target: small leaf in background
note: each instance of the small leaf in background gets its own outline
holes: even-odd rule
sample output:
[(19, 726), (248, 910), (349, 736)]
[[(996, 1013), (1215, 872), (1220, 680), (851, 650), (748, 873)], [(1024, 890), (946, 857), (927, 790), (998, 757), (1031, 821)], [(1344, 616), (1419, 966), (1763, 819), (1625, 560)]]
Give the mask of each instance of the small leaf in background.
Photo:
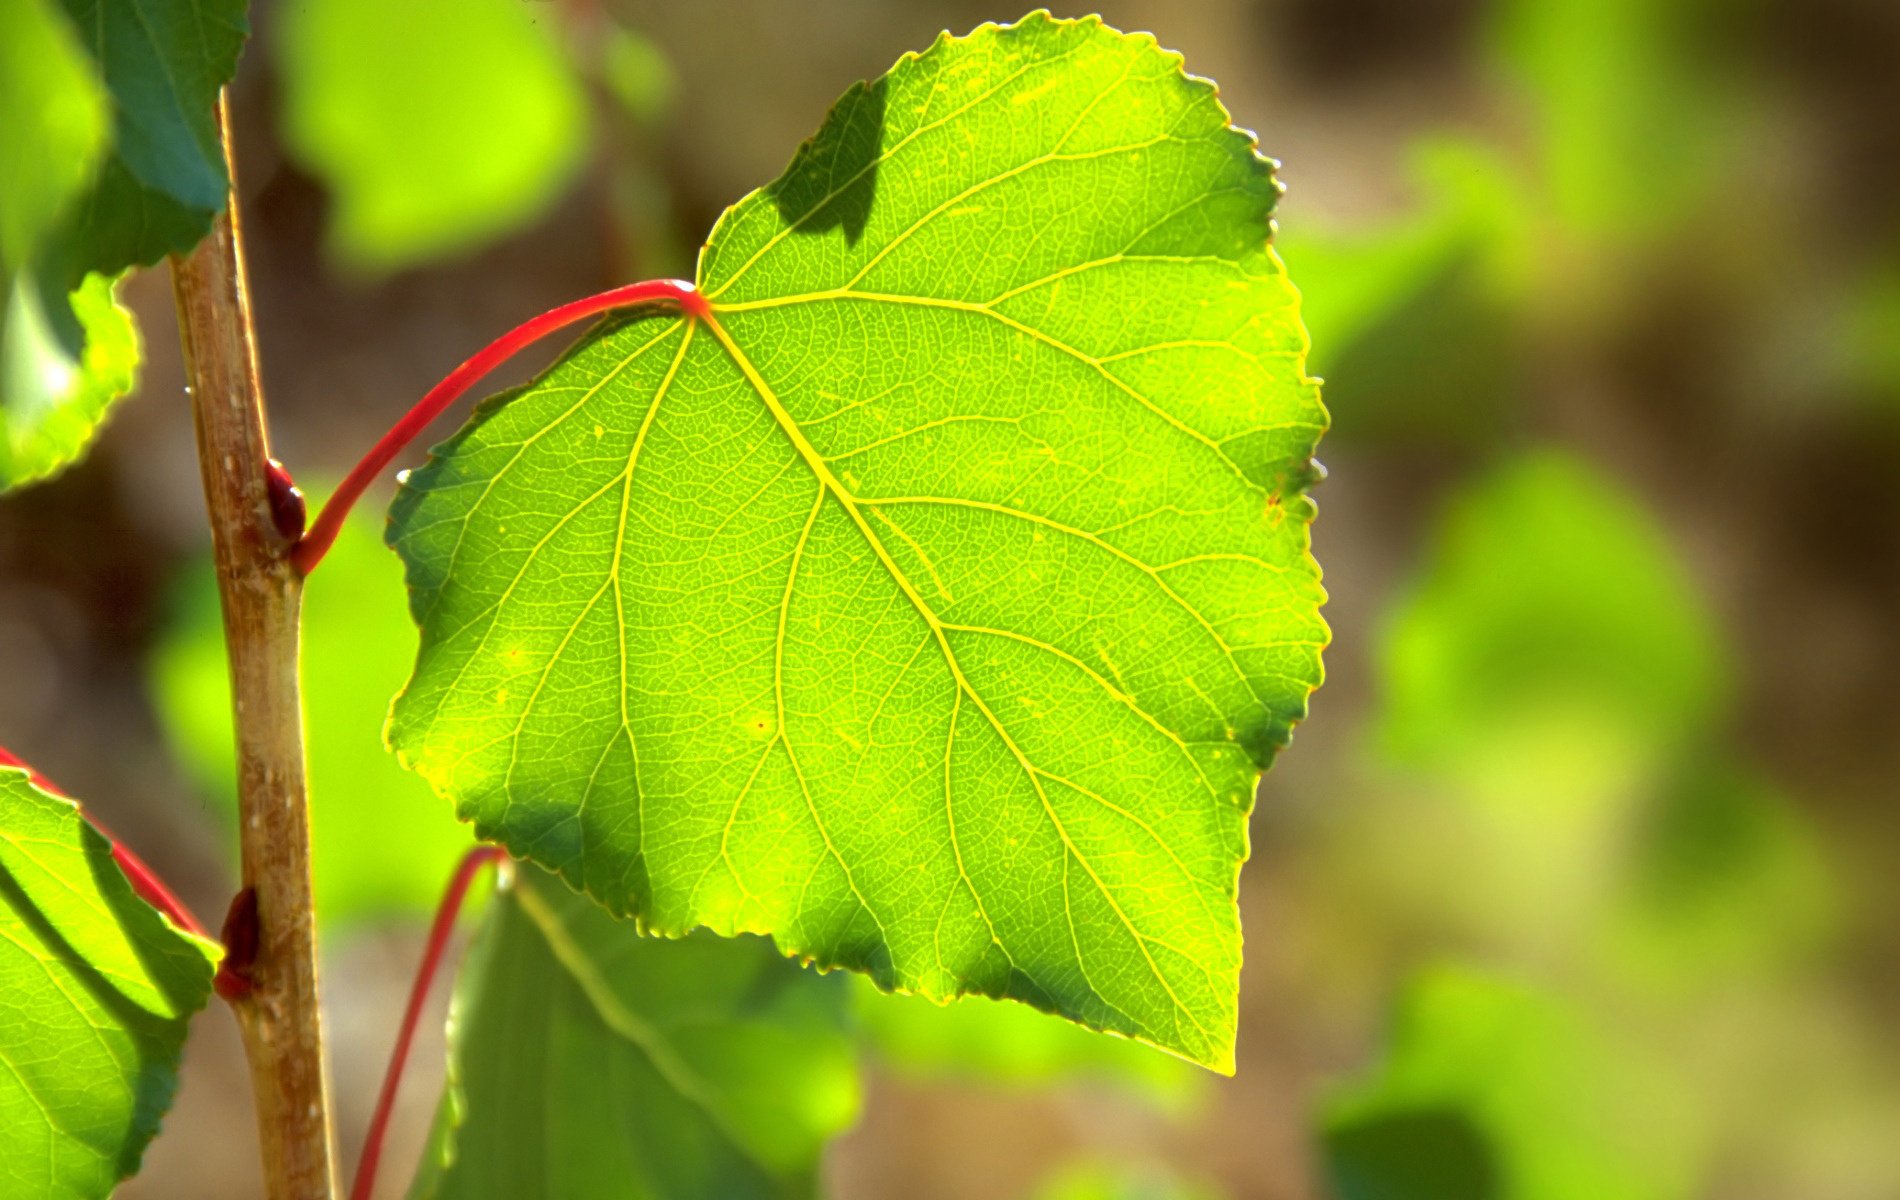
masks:
[(785, 959), (763, 938), (722, 939), (703, 933), (682, 939), (645, 937), (536, 868), (522, 864), (511, 887), (494, 903), (460, 977), (451, 1015), (449, 1083), (413, 1196), (438, 1200), (548, 1196), (571, 1200), (784, 1200), (813, 1196), (819, 1150), (857, 1116), (858, 1087), (847, 1028), (848, 981), (824, 976)]
[(1011, 1087), (1112, 1086), (1171, 1115), (1186, 1115), (1205, 1094), (1205, 1076), (1181, 1060), (1156, 1054), (1138, 1044), (1101, 1036), (1024, 1005), (967, 997), (941, 1007), (923, 998), (885, 993), (861, 978), (855, 991), (858, 1024), (877, 1059), (896, 1075), (926, 1080), (953, 1079)]
[[(372, 918), (430, 912), (455, 865), (474, 840), (447, 803), (399, 766), (381, 740), (389, 703), (413, 654), (416, 634), (403, 608), (400, 565), (363, 519), (349, 522), (304, 595), (303, 679), (317, 913), (326, 930)], [(223, 629), (213, 567), (207, 559), (191, 565), (177, 583), (168, 624), (151, 666), (151, 687), (171, 741), (201, 784), (227, 814), (235, 814), (234, 751)]]
[(1726, 703), (1731, 665), (1712, 616), (1661, 525), (1620, 484), (1583, 460), (1553, 451), (1536, 451), (1509, 459), (1465, 484), (1445, 503), (1419, 574), (1388, 616), (1378, 662), (1381, 686), (1373, 719), (1379, 793), (1338, 819), (1330, 845), (1339, 883), (1363, 895), (1385, 893), (1389, 922), (1447, 928), (1539, 962), (1576, 955), (1596, 936), (1621, 886), (1648, 809), (1663, 793), (1671, 772), (1713, 734)]
[(136, 894), (113, 859), (109, 842), (83, 820), (75, 804), (35, 787), (24, 770), (0, 766), (0, 1065), (0, 1196), (103, 1198), (136, 1169), (173, 1097), (187, 1022), (208, 1000), (218, 947), (179, 931)]
[(1694, 1160), (1686, 1141), (1694, 1122), (1675, 1105), (1659, 1074), (1623, 1054), (1562, 1001), (1527, 987), (1465, 969), (1439, 968), (1418, 975), (1401, 1000), (1385, 1062), (1369, 1079), (1345, 1089), (1326, 1106), (1321, 1137), (1328, 1175), (1339, 1200), (1689, 1200)]
[(1721, 46), (1707, 32), (1708, 16), (1727, 7), (1723, 0), (1504, 0), (1495, 7), (1488, 52), (1494, 69), (1511, 80), (1531, 110), (1542, 195), (1534, 209), (1546, 212), (1573, 246), (1572, 265), (1587, 266), (1590, 256), (1619, 256), (1630, 242), (1642, 243), (1680, 223), (1698, 197), (1719, 178), (1725, 152), (1740, 147), (1734, 126), (1746, 109), (1720, 69)]
[(304, 0), (284, 7), (274, 45), (284, 80), (284, 137), (293, 154), (324, 181), (334, 202), (328, 244), (344, 265), (362, 271), (387, 272), (471, 249), (538, 216), (556, 196), (582, 161), (587, 141), (587, 100), (560, 44), (559, 7), (512, 0)]
[[(1730, 669), (1718, 629), (1695, 583), (1657, 521), (1613, 479), (1579, 459), (1552, 450), (1519, 456), (1468, 485), (1448, 503), (1420, 579), (1389, 620), (1381, 655), (1383, 694), (1379, 721), (1385, 746), (1403, 762), (1472, 779), (1519, 771), (1521, 792), (1547, 787), (1553, 775), (1621, 777), (1666, 757), (1708, 730), (1726, 702)], [(1554, 738), (1572, 746), (1565, 773), (1549, 755), (1525, 753), (1529, 742), (1555, 749)]]
[(1087, 1162), (1064, 1167), (1034, 1192), (1034, 1200), (1220, 1200), (1223, 1194), (1218, 1188), (1196, 1181), (1190, 1182), (1161, 1167), (1110, 1162)]
[(939, 999), (969, 992), (1014, 999), (1232, 1071), (1241, 940), (1235, 894), (1255, 785), (1319, 685), (1323, 595), (1308, 543), (1312, 454), (1327, 417), (1308, 377), (1294, 291), (1267, 241), (1279, 186), (1204, 82), (1147, 37), (1036, 15), (937, 44), (846, 95), (780, 179), (727, 211), (700, 257), (710, 318), (634, 317), (598, 329), (531, 386), (487, 404), (397, 495), (391, 521), (424, 638), (415, 676), (392, 712), (391, 742), (482, 831), (660, 931), (772, 932), (787, 951)]
[(1510, 308), (1524, 267), (1512, 253), (1523, 241), (1510, 230), (1518, 224), (1516, 182), (1497, 157), (1476, 144), (1443, 140), (1416, 151), (1420, 211), (1375, 228), (1328, 231), (1302, 215), (1276, 236), (1276, 246), (1301, 286), (1301, 317), (1314, 341), (1308, 369), (1327, 381), (1328, 407), (1340, 415), (1331, 435), (1351, 440), (1415, 446), (1423, 443), (1492, 444), (1522, 400), (1527, 368), (1523, 322)]
[(1807, 813), (1763, 776), (1726, 762), (1697, 760), (1674, 771), (1638, 827), (1605, 946), (1620, 972), (1679, 993), (1731, 989), (1741, 982), (1795, 976), (1838, 927), (1841, 914), (1840, 883)]

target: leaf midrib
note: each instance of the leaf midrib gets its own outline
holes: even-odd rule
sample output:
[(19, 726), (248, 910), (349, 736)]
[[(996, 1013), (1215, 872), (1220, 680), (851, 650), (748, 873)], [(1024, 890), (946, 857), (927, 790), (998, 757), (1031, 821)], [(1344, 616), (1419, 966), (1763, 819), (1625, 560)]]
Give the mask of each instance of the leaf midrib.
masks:
[[(1148, 943), (1167, 945), (1137, 929), (1103, 879), (1074, 842), (1044, 789), (1041, 774), (969, 681), (947, 637), (946, 627), (893, 557), (857, 506), (857, 499), (830, 470), (827, 460), (814, 448), (755, 366), (711, 312), (695, 319), (703, 321), (759, 397), (822, 487), (801, 539), (801, 550), (828, 491), (836, 498), (876, 556), (932, 632), (960, 693), (968, 696), (1006, 746), (1029, 781), (1066, 851), (1086, 872), (1142, 954), (1150, 972), (1175, 1007), (1210, 1045), (1219, 1043), (1181, 999), (1151, 954)], [(1068, 898), (1065, 870), (1065, 915), (1075, 947), (1077, 966), (1095, 997), (1113, 1009), (1104, 992), (1089, 978)], [(815, 821), (817, 816), (782, 723), (783, 681), (775, 681), (781, 716), (778, 733), (787, 750)], [(875, 922), (879, 920), (853, 881), (852, 889)], [(1122, 1013), (1132, 1026), (1143, 1025)], [(1198, 885), (1199, 881), (1188, 873), (1189, 884)], [(946, 817), (950, 805), (946, 781)], [(976, 892), (966, 873), (965, 883)], [(1191, 955), (1183, 955), (1190, 962), (1198, 961)], [(834, 847), (832, 853), (845, 866)], [(792, 590), (788, 580), (787, 601)], [(796, 557), (791, 574), (796, 575)]]

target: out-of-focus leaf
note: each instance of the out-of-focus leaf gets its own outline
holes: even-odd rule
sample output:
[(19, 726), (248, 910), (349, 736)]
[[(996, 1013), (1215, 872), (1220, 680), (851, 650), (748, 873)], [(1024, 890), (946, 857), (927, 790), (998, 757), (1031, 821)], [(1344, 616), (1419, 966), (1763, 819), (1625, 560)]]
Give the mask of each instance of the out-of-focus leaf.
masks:
[(52, 0), (11, 0), (0, 8), (0, 181), (4, 181), (5, 201), (0, 207), (0, 278), (23, 269), (60, 216), (85, 185), (106, 149), (109, 109), (104, 86), (69, 23)]
[[(414, 628), (404, 611), (400, 563), (382, 546), (368, 518), (349, 522), (305, 592), (302, 659), (317, 913), (327, 929), (372, 917), (429, 912), (459, 857), (474, 843), (469, 830), (454, 819), (450, 806), (397, 764), (383, 747), (381, 733), (390, 697), (399, 687), (415, 646)], [(169, 621), (152, 665), (152, 686), (167, 732), (208, 793), (234, 814), (233, 748), (228, 676), (219, 603), (212, 566), (205, 560), (190, 567), (175, 591)]]
[(1551, 996), (1474, 972), (1441, 968), (1423, 974), (1405, 991), (1385, 1062), (1371, 1077), (1342, 1091), (1326, 1107), (1321, 1127), (1328, 1173), (1340, 1200), (1673, 1200), (1689, 1196), (1693, 1165), (1682, 1138), (1689, 1117), (1672, 1107), (1655, 1071), (1647, 1070), (1597, 1033), (1589, 1021)]
[[(1521, 456), (1475, 482), (1450, 501), (1415, 589), (1397, 607), (1382, 644), (1382, 731), (1386, 747), (1405, 762), (1472, 777), (1529, 773), (1518, 782), (1527, 790), (1550, 787), (1551, 777), (1596, 771), (1623, 774), (1617, 755), (1634, 764), (1654, 763), (1706, 729), (1725, 699), (1728, 670), (1716, 625), (1683, 565), (1654, 518), (1616, 482), (1577, 458), (1546, 450)], [(1568, 743), (1567, 758), (1528, 756), (1527, 747), (1561, 753)]]
[(1520, 198), (1506, 166), (1474, 144), (1443, 142), (1422, 147), (1417, 154), (1422, 206), (1416, 214), (1374, 229), (1327, 232), (1299, 222), (1277, 234), (1275, 242), (1302, 290), (1302, 317), (1314, 341), (1309, 370), (1326, 378), (1338, 435), (1349, 439), (1454, 442), (1494, 439), (1524, 380), (1523, 327), (1509, 306), (1524, 266), (1517, 257)]
[(1035, 1200), (1217, 1200), (1223, 1194), (1212, 1185), (1188, 1181), (1161, 1167), (1105, 1162), (1086, 1162), (1063, 1168), (1035, 1191)]
[(638, 31), (615, 22), (605, 23), (593, 61), (593, 70), (618, 102), (619, 114), (609, 122), (604, 153), (619, 247), (627, 277), (690, 275), (693, 248), (681, 233), (668, 181), (664, 130), (677, 83), (669, 62), (658, 47)]
[(953, 1078), (1018, 1087), (1044, 1087), (1073, 1082), (1114, 1085), (1167, 1111), (1183, 1112), (1205, 1093), (1205, 1076), (1181, 1061), (1135, 1043), (1100, 1036), (1025, 1005), (965, 997), (942, 1007), (922, 998), (884, 993), (864, 980), (856, 990), (858, 1021), (877, 1057), (896, 1073), (919, 1078)]
[(599, 61), (602, 78), (629, 116), (644, 126), (658, 121), (671, 105), (677, 83), (673, 70), (661, 50), (637, 30), (612, 22), (606, 28)]
[(582, 158), (587, 134), (586, 97), (559, 44), (559, 6), (504, 0), (303, 0), (284, 7), (275, 49), (284, 79), (284, 137), (292, 152), (325, 181), (334, 201), (329, 247), (350, 268), (389, 271), (471, 248), (534, 218), (556, 196)]
[(48, 477), (80, 458), (117, 398), (129, 392), (136, 382), (141, 349), (131, 314), (116, 302), (113, 282), (99, 275), (88, 275), (77, 290), (59, 300), (78, 323), (80, 349), (69, 348), (44, 304), (39, 281), (27, 272), (15, 276), (0, 323), (0, 491)]
[(1669, 229), (1717, 178), (1734, 131), (1723, 128), (1741, 111), (1737, 96), (1725, 89), (1709, 24), (1718, 12), (1735, 17), (1725, 0), (1503, 0), (1491, 36), (1491, 59), (1530, 102), (1537, 131), (1535, 143), (1543, 194), (1540, 205), (1576, 250), (1565, 263), (1584, 268), (1590, 254), (1615, 256), (1621, 247)]
[(151, 4), (142, 0), (61, 0), (84, 45), (90, 51), (114, 100), (114, 147), (94, 183), (92, 195), (79, 205), (74, 230), (54, 260), (66, 271), (65, 286), (74, 286), (87, 271), (114, 277), (133, 265), (150, 265), (167, 253), (187, 251), (200, 240), (225, 202), (228, 179), (214, 110), (218, 92), (232, 77), (247, 31), (246, 0), (196, 0), (192, 3)]
[(845, 1025), (849, 1001), (845, 978), (821, 976), (780, 956), (764, 938), (720, 939), (704, 932), (681, 939), (643, 937), (549, 875), (523, 864), (511, 888), (494, 904), (458, 984), (451, 1020), (450, 1077), (434, 1136), (412, 1195), (437, 1200), (513, 1200), (534, 1195), (576, 1200), (774, 1200), (813, 1196), (819, 1152), (856, 1117), (858, 1087)]
[(1639, 972), (1643, 980), (1680, 988), (1734, 987), (1737, 978), (1796, 966), (1804, 953), (1813, 951), (1834, 922), (1839, 897), (1816, 837), (1796, 808), (1765, 779), (1727, 763), (1696, 762), (1674, 774), (1637, 831), (1636, 845), (1605, 948), (1622, 970)]
[(969, 992), (1021, 1000), (1231, 1072), (1240, 953), (1236, 884), (1255, 787), (1321, 680), (1322, 590), (1309, 546), (1311, 456), (1327, 417), (1303, 361), (1296, 295), (1266, 240), (1279, 189), (1251, 137), (1233, 128), (1214, 91), (1150, 38), (1041, 14), (939, 42), (844, 96), (780, 179), (727, 210), (701, 253), (698, 314), (644, 314), (604, 325), (530, 386), (485, 406), (399, 492), (390, 519), (424, 637), (414, 677), (392, 711), (391, 743), (485, 832), (662, 931), (771, 932), (790, 951), (939, 999)]
[(0, 766), (0, 1067), (0, 1193), (8, 1197), (87, 1200), (108, 1196), (117, 1182), (134, 1173), (172, 1098), (188, 1019), (208, 1001), (217, 946), (177, 930), (135, 893), (113, 858), (109, 842), (83, 821), (75, 804), (35, 787), (24, 770)]

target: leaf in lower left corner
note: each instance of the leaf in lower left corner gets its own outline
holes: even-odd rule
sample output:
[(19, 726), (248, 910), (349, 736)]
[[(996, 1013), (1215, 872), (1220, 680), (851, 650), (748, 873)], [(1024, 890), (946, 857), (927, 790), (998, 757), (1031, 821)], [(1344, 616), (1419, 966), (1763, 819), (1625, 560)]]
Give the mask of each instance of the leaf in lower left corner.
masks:
[(0, 1196), (80, 1199), (107, 1196), (119, 1181), (133, 1174), (173, 1097), (188, 1018), (206, 1003), (218, 950), (212, 943), (180, 932), (135, 894), (113, 858), (109, 842), (83, 820), (76, 805), (34, 785), (26, 771), (0, 767)]

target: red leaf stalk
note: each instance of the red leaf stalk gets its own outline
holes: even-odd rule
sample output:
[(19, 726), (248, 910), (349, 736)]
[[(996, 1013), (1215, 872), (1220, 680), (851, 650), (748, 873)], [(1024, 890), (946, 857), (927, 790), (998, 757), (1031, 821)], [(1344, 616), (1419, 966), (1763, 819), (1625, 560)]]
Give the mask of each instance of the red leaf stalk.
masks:
[(414, 438), (475, 383), (528, 345), (569, 325), (615, 309), (657, 301), (675, 301), (690, 317), (708, 316), (708, 304), (691, 283), (678, 280), (656, 280), (627, 285), (562, 305), (519, 325), (480, 350), (437, 384), (376, 443), (336, 489), (305, 536), (291, 550), (291, 562), (306, 575), (316, 567), (333, 543), (354, 503)]
[(483, 845), (470, 850), (457, 867), (439, 905), (412, 988), (365, 1141), (350, 1195), (352, 1200), (370, 1200), (387, 1129), (401, 1079), (422, 1010), (468, 890), (482, 867), (504, 860), (504, 850), (494, 845)]

